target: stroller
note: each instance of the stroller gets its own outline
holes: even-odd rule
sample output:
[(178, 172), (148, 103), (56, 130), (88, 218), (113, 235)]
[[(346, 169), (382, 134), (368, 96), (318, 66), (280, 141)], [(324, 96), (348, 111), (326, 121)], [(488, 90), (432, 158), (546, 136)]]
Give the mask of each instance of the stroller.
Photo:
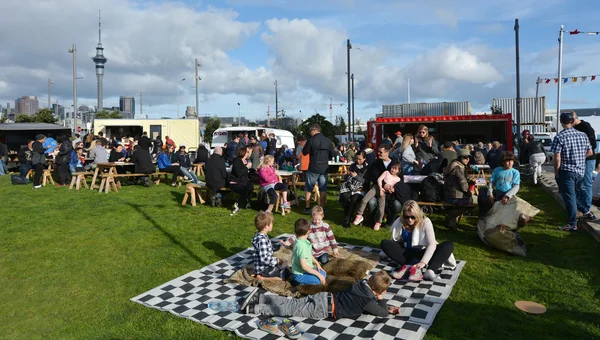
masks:
[(533, 179), (534, 171), (535, 171), (530, 165), (526, 163), (527, 164), (519, 164), (518, 170), (520, 174), (521, 178), (521, 182), (524, 182), (533, 183)]

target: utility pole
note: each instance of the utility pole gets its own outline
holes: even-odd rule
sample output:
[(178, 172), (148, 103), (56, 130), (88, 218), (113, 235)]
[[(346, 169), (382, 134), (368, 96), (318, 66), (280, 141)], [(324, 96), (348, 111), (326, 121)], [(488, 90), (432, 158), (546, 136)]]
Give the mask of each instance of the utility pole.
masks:
[[(539, 86), (541, 81), (541, 77), (540, 79), (539, 75), (536, 81), (536, 92), (534, 105), (534, 109), (535, 117), (537, 117), (538, 111), (538, 106), (539, 90)], [(547, 130), (547, 128), (545, 124), (545, 116), (544, 118), (544, 130)]]
[(48, 79), (48, 109), (52, 108), (51, 107), (51, 84), (54, 84), (52, 80), (50, 79)]
[[(350, 67), (350, 48), (351, 50), (352, 46), (350, 43), (350, 39), (347, 39), (347, 72), (348, 94), (348, 106), (347, 110), (348, 120), (350, 124), (351, 114), (351, 81), (350, 76), (351, 78)], [(348, 132), (348, 139), (351, 140), (351, 133), (349, 129)]]
[(354, 125), (354, 74), (352, 74), (351, 77), (351, 84), (352, 110), (352, 118), (350, 122), (349, 120), (349, 124), (351, 131), (351, 142), (354, 142), (354, 132), (355, 134)]
[(77, 123), (77, 87), (76, 66), (76, 44), (73, 44), (71, 49), (69, 49), (69, 53), (72, 53), (73, 57), (73, 105), (74, 109), (73, 114), (73, 125), (72, 129), (76, 129)]
[(408, 104), (412, 103), (411, 102), (410, 87), (410, 80), (408, 77), (407, 82), (407, 94)]
[(143, 116), (142, 105), (142, 92), (139, 92), (140, 102), (140, 116)]
[(198, 74), (198, 67), (201, 66), (198, 61), (198, 58), (196, 58), (195, 61), (195, 78), (196, 100), (196, 116), (199, 117), (199, 98), (198, 81), (201, 80), (201, 79)]
[(275, 126), (277, 129), (278, 125), (278, 112), (279, 114), (278, 107), (278, 82), (277, 79), (274, 83), (275, 87), (275, 98), (276, 106), (275, 104), (276, 118), (276, 122)]
[[(521, 127), (520, 117), (521, 115), (521, 107), (520, 84), (520, 68), (519, 45), (519, 20), (515, 18), (515, 24), (514, 28), (515, 32), (516, 62), (516, 97), (517, 95), (516, 102), (516, 120), (517, 132), (520, 137)], [(520, 153), (523, 150), (519, 150)]]
[(560, 120), (560, 112), (561, 90), (561, 86), (563, 82), (562, 75), (562, 62), (563, 42), (564, 26), (562, 25), (560, 26), (559, 39), (558, 38), (559, 46), (558, 67), (557, 102), (557, 109), (556, 130), (557, 134), (559, 132)]

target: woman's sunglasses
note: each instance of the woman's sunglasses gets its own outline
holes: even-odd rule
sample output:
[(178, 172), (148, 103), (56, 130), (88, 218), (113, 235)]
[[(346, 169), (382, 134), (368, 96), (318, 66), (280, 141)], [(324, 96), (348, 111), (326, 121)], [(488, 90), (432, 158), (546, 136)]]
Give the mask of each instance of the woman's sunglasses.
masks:
[(415, 218), (417, 217), (413, 216), (404, 215), (403, 217), (408, 220), (408, 219), (412, 220), (417, 219)]

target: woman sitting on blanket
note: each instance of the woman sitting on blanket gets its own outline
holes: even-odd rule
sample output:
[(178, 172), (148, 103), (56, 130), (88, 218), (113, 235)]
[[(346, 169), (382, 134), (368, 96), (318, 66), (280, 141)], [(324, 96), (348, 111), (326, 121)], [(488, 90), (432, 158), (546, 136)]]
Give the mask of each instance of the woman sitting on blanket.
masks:
[(393, 224), (391, 231), (393, 240), (383, 240), (380, 245), (383, 252), (392, 260), (402, 267), (391, 274), (396, 279), (404, 279), (408, 276), (408, 281), (419, 281), (423, 279), (432, 281), (438, 278), (436, 274), (444, 267), (455, 267), (456, 263), (453, 254), (453, 242), (447, 241), (437, 244), (432, 223), (430, 219), (424, 215), (418, 204), (412, 200), (408, 200), (402, 208), (401, 215)]

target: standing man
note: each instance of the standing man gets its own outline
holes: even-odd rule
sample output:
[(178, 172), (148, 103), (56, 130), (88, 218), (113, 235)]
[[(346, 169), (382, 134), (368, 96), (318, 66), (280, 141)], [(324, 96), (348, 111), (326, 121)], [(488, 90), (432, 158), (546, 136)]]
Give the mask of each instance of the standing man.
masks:
[(43, 144), (46, 140), (46, 136), (42, 134), (37, 134), (35, 140), (32, 145), (32, 157), (31, 162), (33, 167), (35, 171), (34, 177), (33, 188), (36, 189), (42, 188), (40, 182), (43, 173), (45, 161)]
[(7, 174), (8, 174), (8, 170), (6, 164), (8, 153), (7, 145), (1, 142), (0, 143), (0, 176)]
[(574, 128), (575, 118), (571, 112), (563, 112), (560, 116), (560, 121), (564, 130), (557, 134), (553, 141), (551, 150), (554, 155), (554, 168), (555, 178), (562, 196), (568, 216), (568, 223), (559, 229), (565, 231), (577, 231), (577, 210), (582, 210), (575, 193), (582, 190), (586, 164), (586, 158), (593, 154), (589, 140), (585, 133), (579, 131)]
[(582, 219), (589, 220), (595, 220), (596, 218), (594, 214), (590, 210), (592, 202), (592, 186), (594, 179), (593, 172), (595, 168), (596, 159), (594, 153), (596, 149), (596, 135), (594, 130), (588, 122), (579, 119), (575, 111), (571, 111), (574, 118), (574, 128), (577, 130), (586, 134), (592, 149), (592, 155), (586, 158), (585, 165), (585, 171), (583, 181), (582, 190), (576, 191), (576, 198), (578, 202), (578, 206), (582, 208), (581, 212), (583, 213)]
[(306, 174), (305, 189), (305, 213), (311, 214), (310, 202), (312, 191), (315, 185), (318, 184), (318, 188), (320, 195), (320, 206), (325, 208), (329, 165), (328, 162), (335, 154), (333, 143), (330, 139), (321, 134), (321, 128), (319, 124), (313, 124), (310, 128), (310, 136), (303, 148), (302, 155), (310, 155), (309, 167)]
[(277, 140), (274, 133), (270, 133), (268, 138), (267, 141), (266, 154), (274, 156), (276, 151), (277, 145)]
[(233, 139), (227, 143), (227, 147), (225, 151), (226, 153), (225, 157), (227, 161), (231, 164), (233, 160), (236, 156), (237, 150), (240, 146), (240, 136), (238, 135), (234, 135)]

